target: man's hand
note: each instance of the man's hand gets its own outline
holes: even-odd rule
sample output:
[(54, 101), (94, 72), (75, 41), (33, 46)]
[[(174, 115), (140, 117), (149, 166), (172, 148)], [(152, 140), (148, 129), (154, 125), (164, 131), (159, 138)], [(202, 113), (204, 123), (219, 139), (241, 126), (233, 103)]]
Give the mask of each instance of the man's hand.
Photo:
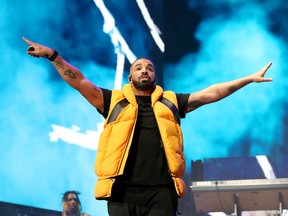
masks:
[(266, 78), (264, 77), (267, 71), (270, 67), (272, 64), (272, 62), (271, 62), (268, 64), (260, 70), (255, 73), (251, 75), (251, 77), (253, 80), (253, 81), (258, 83), (263, 82), (269, 82), (273, 80), (272, 78)]
[(53, 50), (51, 48), (44, 46), (40, 44), (38, 44), (29, 40), (24, 37), (22, 37), (23, 40), (30, 45), (27, 50), (27, 54), (29, 54), (31, 56), (39, 58), (40, 57), (48, 58), (52, 56), (53, 54)]

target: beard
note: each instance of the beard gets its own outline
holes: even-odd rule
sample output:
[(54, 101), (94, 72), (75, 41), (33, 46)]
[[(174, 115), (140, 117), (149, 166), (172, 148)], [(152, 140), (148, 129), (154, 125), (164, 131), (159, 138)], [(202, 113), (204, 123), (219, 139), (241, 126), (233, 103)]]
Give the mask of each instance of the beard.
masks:
[(142, 82), (134, 80), (132, 80), (133, 84), (134, 87), (139, 90), (143, 91), (147, 91), (149, 90), (153, 91), (155, 88), (156, 82), (156, 78), (152, 81), (151, 81), (150, 77), (149, 80), (146, 80)]

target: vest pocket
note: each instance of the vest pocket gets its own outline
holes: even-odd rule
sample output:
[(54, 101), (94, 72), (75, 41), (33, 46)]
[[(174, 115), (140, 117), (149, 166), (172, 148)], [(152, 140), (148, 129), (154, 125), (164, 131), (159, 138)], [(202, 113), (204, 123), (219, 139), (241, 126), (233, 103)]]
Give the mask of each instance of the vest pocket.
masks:
[(104, 199), (110, 197), (111, 195), (113, 183), (115, 182), (115, 179), (101, 179), (96, 182), (94, 193), (96, 199)]
[(186, 192), (186, 187), (184, 181), (181, 179), (176, 177), (172, 177), (173, 179), (175, 188), (177, 193), (180, 198), (185, 196)]

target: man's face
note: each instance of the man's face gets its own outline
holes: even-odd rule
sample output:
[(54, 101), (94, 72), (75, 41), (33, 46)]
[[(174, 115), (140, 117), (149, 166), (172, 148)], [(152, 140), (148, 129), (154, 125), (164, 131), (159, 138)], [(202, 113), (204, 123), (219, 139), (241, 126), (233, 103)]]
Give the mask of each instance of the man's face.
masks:
[(69, 194), (67, 198), (68, 208), (69, 211), (72, 212), (78, 212), (79, 208), (79, 205), (78, 200), (75, 194)]
[(144, 91), (153, 90), (155, 87), (156, 83), (156, 79), (154, 67), (153, 63), (150, 60), (146, 59), (139, 59), (133, 63), (130, 69), (130, 74), (129, 79), (130, 83), (132, 83), (135, 88)]

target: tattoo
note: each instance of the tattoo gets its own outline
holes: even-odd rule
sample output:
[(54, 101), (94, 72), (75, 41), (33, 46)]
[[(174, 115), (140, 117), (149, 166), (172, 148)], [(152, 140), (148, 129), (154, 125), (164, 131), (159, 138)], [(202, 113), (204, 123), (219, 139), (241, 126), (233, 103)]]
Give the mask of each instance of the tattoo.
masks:
[(56, 60), (52, 63), (56, 65), (54, 66), (60, 67), (58, 68), (63, 68), (64, 66), (63, 62), (59, 61), (60, 60)]
[(75, 72), (72, 71), (74, 70), (69, 69), (64, 71), (64, 75), (66, 75), (70, 77), (72, 79), (76, 79), (77, 77)]
[(97, 98), (99, 97), (99, 94), (96, 94), (99, 93), (101, 90), (101, 89), (95, 85), (94, 84), (93, 88), (97, 93), (95, 94), (91, 93), (93, 94), (90, 94), (92, 97)]

